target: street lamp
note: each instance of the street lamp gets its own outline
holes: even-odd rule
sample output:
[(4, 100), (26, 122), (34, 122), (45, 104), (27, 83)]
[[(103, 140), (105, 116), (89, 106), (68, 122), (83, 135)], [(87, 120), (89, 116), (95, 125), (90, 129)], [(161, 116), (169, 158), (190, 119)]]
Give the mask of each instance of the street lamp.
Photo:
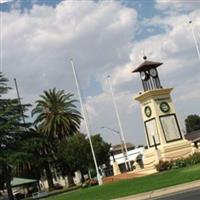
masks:
[(126, 170), (128, 171), (128, 167), (127, 160), (128, 155), (126, 155), (124, 148), (123, 142), (120, 132), (112, 128), (107, 127), (105, 126), (100, 127), (103, 129), (107, 129), (114, 132), (115, 133), (119, 135), (120, 139), (120, 143), (122, 152), (124, 157)]
[(200, 62), (200, 50), (198, 45), (198, 41), (196, 36), (195, 33), (192, 20), (191, 21), (188, 17), (188, 22), (191, 28), (193, 38), (195, 45), (199, 60)]
[(114, 108), (118, 124), (119, 128), (119, 132), (121, 136), (123, 143), (126, 154), (128, 161), (128, 165), (130, 170), (132, 169), (132, 167), (129, 159), (128, 158), (128, 153), (126, 144), (123, 130), (119, 114), (117, 105), (115, 100), (114, 93), (111, 82), (111, 78), (109, 74), (107, 77), (107, 81), (110, 88), (110, 90), (112, 101)]

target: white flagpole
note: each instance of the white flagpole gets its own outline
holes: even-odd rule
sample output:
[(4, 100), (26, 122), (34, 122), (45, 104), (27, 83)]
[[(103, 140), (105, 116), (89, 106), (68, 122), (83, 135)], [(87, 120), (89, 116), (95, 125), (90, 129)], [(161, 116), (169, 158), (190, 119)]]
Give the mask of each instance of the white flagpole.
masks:
[(1, 27), (0, 36), (0, 44), (1, 42), (0, 47), (0, 61), (1, 59), (0, 64), (0, 72), (3, 72), (3, 32), (2, 34), (3, 30), (2, 32), (3, 26), (3, 12), (1, 12), (0, 17), (0, 29)]
[(89, 128), (88, 123), (86, 108), (84, 106), (81, 93), (76, 71), (74, 64), (73, 59), (70, 59), (71, 64), (74, 76), (77, 89), (80, 102), (82, 110), (83, 117), (85, 122), (86, 130), (90, 145), (93, 158), (94, 162), (97, 175), (98, 183), (100, 185), (102, 185), (102, 181), (101, 176), (99, 172), (97, 163), (96, 158), (94, 151), (94, 150), (91, 139), (91, 133)]
[(126, 144), (123, 130), (119, 114), (117, 105), (115, 100), (114, 95), (113, 89), (110, 81), (110, 77), (108, 74), (107, 79), (109, 85), (112, 98), (112, 100), (114, 107), (118, 123), (121, 137), (123, 141), (124, 146), (126, 154), (126, 158), (125, 162), (126, 168), (128, 168), (127, 165), (127, 160), (128, 162), (129, 167), (130, 171), (132, 169), (130, 161), (128, 157), (127, 145)]
[(195, 34), (193, 25), (191, 20), (189, 20), (189, 23), (191, 27), (193, 38), (197, 52), (199, 60), (200, 62), (200, 50), (198, 44), (198, 42)]

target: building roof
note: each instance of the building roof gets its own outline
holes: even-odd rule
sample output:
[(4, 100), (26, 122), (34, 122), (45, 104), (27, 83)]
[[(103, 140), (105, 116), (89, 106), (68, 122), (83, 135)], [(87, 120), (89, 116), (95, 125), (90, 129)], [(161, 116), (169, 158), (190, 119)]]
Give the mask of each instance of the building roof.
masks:
[(193, 142), (200, 141), (200, 130), (197, 130), (186, 134), (185, 137), (187, 139)]
[(16, 187), (29, 184), (32, 183), (38, 182), (38, 180), (31, 179), (21, 178), (14, 177), (12, 181), (11, 180), (11, 185), (12, 187)]
[[(120, 150), (121, 152), (121, 144), (115, 144), (117, 145), (112, 145), (113, 151), (117, 151)], [(134, 145), (130, 143), (126, 143), (127, 149), (132, 148), (136, 147)]]
[(132, 71), (132, 73), (144, 71), (148, 69), (155, 68), (156, 68), (163, 64), (164, 63), (159, 62), (149, 61), (145, 60), (142, 64), (139, 65), (136, 69)]

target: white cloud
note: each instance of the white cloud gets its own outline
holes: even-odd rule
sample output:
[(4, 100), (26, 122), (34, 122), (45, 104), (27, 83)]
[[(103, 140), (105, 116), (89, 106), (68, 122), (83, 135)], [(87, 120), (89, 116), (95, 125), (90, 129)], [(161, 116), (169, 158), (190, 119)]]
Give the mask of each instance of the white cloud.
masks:
[(180, 12), (187, 11), (192, 11), (192, 10), (200, 8), (200, 1), (196, 0), (155, 0), (155, 6), (157, 9), (164, 10), (167, 12), (174, 11), (174, 12), (176, 11)]
[[(175, 16), (168, 16), (162, 17), (158, 16), (143, 21), (140, 28), (145, 28), (158, 27), (164, 29), (163, 33), (158, 34), (148, 37), (141, 41), (133, 41), (135, 33), (138, 28), (137, 13), (135, 9), (126, 7), (116, 1), (100, 1), (96, 2), (90, 1), (62, 1), (55, 8), (43, 5), (34, 5), (32, 9), (28, 12), (22, 13), (15, 9), (8, 13), (3, 13), (2, 41), (3, 49), (2, 54), (3, 68), (5, 73), (11, 78), (16, 77), (20, 88), (21, 97), (24, 97), (23, 101), (30, 102), (36, 99), (43, 90), (54, 87), (64, 89), (70, 92), (76, 92), (74, 80), (69, 60), (72, 56), (74, 58), (76, 67), (82, 88), (87, 91), (91, 77), (98, 81), (103, 90), (96, 95), (87, 97), (87, 101), (86, 105), (89, 113), (90, 124), (93, 132), (103, 131), (104, 137), (110, 142), (118, 142), (120, 138), (100, 129), (101, 126), (106, 126), (117, 129), (118, 127), (109, 91), (105, 82), (105, 75), (111, 74), (112, 78), (112, 82), (119, 111), (126, 139), (135, 144), (144, 143), (144, 134), (139, 105), (133, 98), (141, 89), (141, 84), (138, 76), (131, 73), (134, 68), (142, 62), (143, 50), (149, 59), (164, 62), (164, 65), (159, 69), (161, 80), (164, 86), (175, 86), (176, 90), (172, 93), (178, 110), (182, 116), (189, 114), (194, 111), (200, 113), (199, 107), (195, 109), (195, 103), (200, 100), (197, 83), (199, 76), (199, 62), (197, 58), (196, 51), (189, 27), (183, 25), (187, 20), (186, 15), (178, 14)], [(199, 9), (189, 13), (189, 17), (192, 19), (196, 31), (199, 30), (200, 20)]]
[(0, 4), (11, 2), (13, 0), (0, 0)]
[[(111, 95), (109, 91), (105, 91), (105, 92), (99, 95), (87, 99), (87, 107), (89, 112), (93, 108), (89, 116), (89, 123), (92, 128), (92, 132), (101, 132), (106, 141), (113, 143), (119, 143), (121, 138), (113, 132), (106, 129), (101, 129), (102, 126), (108, 127), (116, 130), (120, 130), (118, 125), (114, 108), (112, 101)], [(143, 132), (142, 122), (140, 116), (140, 112), (138, 104), (133, 99), (134, 93), (126, 91), (124, 92), (116, 93), (115, 98), (119, 111), (121, 121), (126, 140), (126, 141), (130, 142), (134, 144), (144, 144), (144, 134), (139, 134)], [(82, 130), (85, 130), (83, 125)]]
[(34, 5), (32, 9), (26, 13), (22, 13), (17, 10), (13, 10), (9, 13), (3, 13), (2, 39), (3, 51), (3, 69), (11, 77), (15, 77), (22, 80), (23, 93), (37, 95), (44, 89), (57, 86), (70, 90), (75, 90), (74, 83), (69, 60), (73, 56), (80, 78), (84, 89), (88, 86), (90, 75), (101, 73), (106, 69), (128, 60), (128, 51), (130, 39), (135, 30), (134, 25), (136, 24), (137, 12), (133, 9), (127, 8), (116, 2), (98, 2), (88, 1), (84, 2), (70, 1), (63, 1), (54, 8), (53, 7)]
[[(33, 102), (44, 89), (55, 87), (67, 90), (67, 91), (77, 93), (69, 60), (73, 56), (82, 88), (86, 89), (89, 84), (90, 77), (100, 78), (107, 71), (111, 71), (112, 68), (128, 61), (128, 53), (130, 50), (130, 42), (136, 30), (137, 24), (137, 12), (133, 9), (125, 7), (118, 2), (112, 1), (97, 2), (89, 1), (61, 1), (55, 8), (43, 5), (34, 5), (30, 11), (22, 13), (15, 8), (8, 13), (2, 13), (2, 19), (3, 23), (2, 30), (2, 48), (3, 71), (9, 76), (12, 82), (13, 77), (17, 78), (21, 96), (23, 97), (23, 102)], [(96, 123), (101, 124), (102, 114), (95, 106), (95, 102), (87, 105), (89, 113), (89, 117), (93, 117), (92, 125), (94, 132), (97, 128)], [(111, 102), (103, 94), (99, 94), (100, 98), (94, 97), (89, 98), (88, 102), (93, 102), (97, 99), (101, 99), (102, 104), (96, 103), (99, 108), (104, 107)], [(108, 118), (111, 115), (106, 115), (105, 121), (115, 121), (114, 117)], [(13, 90), (10, 95), (16, 96)], [(110, 107), (108, 105), (108, 113)]]

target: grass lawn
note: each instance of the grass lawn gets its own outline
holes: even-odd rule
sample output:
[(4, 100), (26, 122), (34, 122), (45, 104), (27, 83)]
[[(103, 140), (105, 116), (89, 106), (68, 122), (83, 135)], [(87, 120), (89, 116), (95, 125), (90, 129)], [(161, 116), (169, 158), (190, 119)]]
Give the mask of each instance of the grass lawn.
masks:
[(47, 200), (106, 200), (136, 194), (153, 190), (158, 189), (169, 186), (175, 185), (192, 181), (196, 180), (200, 180), (200, 164), (191, 167), (173, 170), (161, 173), (133, 179), (125, 180), (101, 186), (97, 186), (78, 190), (47, 198)]

